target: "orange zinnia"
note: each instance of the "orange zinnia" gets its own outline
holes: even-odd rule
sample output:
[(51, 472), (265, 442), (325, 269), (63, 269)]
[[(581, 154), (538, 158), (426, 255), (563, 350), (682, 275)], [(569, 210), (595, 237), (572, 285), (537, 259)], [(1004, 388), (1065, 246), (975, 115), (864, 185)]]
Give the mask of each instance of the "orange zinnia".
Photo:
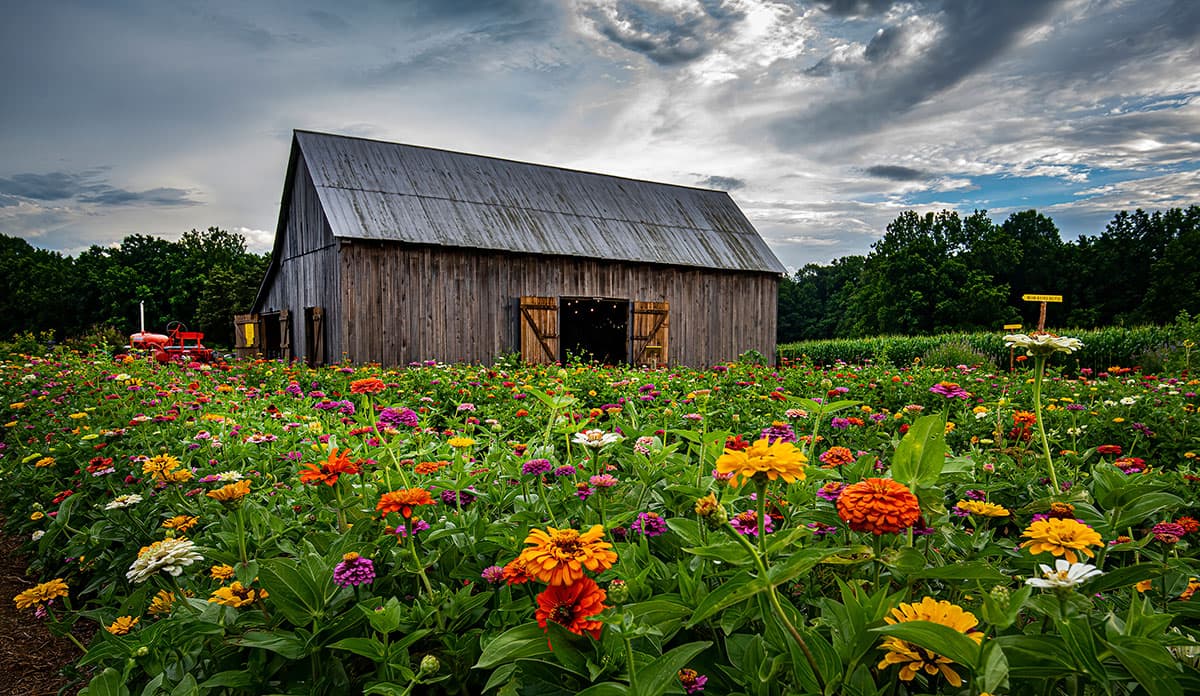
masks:
[(398, 512), (406, 519), (412, 516), (412, 507), (420, 505), (431, 505), (435, 503), (428, 490), (421, 488), (407, 488), (386, 493), (381, 496), (376, 508), (383, 517), (392, 512)]
[(251, 492), (251, 482), (247, 478), (233, 483), (229, 484), (215, 490), (207, 492), (207, 496), (220, 502), (230, 504), (239, 502), (243, 498)]
[(351, 394), (374, 394), (383, 391), (386, 387), (385, 383), (380, 379), (376, 378), (367, 378), (365, 379), (355, 380), (350, 383)]
[(584, 578), (584, 571), (601, 572), (611, 567), (617, 559), (617, 554), (611, 550), (611, 544), (601, 540), (604, 533), (603, 527), (597, 524), (583, 534), (574, 529), (557, 529), (549, 526), (546, 531), (535, 529), (530, 532), (525, 541), (530, 546), (523, 550), (519, 558), (524, 560), (526, 573), (531, 577), (551, 585), (570, 585)]
[(502, 571), (504, 579), (508, 585), (522, 584), (527, 583), (530, 579), (525, 566), (525, 560), (520, 556), (504, 566)]
[(334, 448), (330, 453), (325, 461), (318, 464), (305, 464), (300, 474), (300, 478), (303, 483), (316, 485), (322, 483), (331, 486), (336, 484), (340, 475), (345, 474), (358, 474), (362, 472), (359, 463), (349, 460), (350, 449), (339, 450)]
[(581, 635), (587, 632), (595, 639), (599, 639), (603, 623), (590, 619), (609, 608), (603, 604), (608, 595), (590, 578), (585, 578), (568, 586), (552, 585), (546, 588), (537, 598), (538, 608), (535, 615), (540, 627), (546, 629), (548, 620), (561, 625), (574, 634)]
[(897, 533), (913, 525), (921, 515), (917, 498), (905, 485), (890, 479), (869, 478), (846, 487), (837, 501), (838, 516), (856, 531), (865, 531), (880, 535), (884, 533)]
[(1016, 411), (1013, 415), (1014, 424), (1018, 426), (1027, 425), (1032, 425), (1036, 424), (1036, 414), (1025, 411)]

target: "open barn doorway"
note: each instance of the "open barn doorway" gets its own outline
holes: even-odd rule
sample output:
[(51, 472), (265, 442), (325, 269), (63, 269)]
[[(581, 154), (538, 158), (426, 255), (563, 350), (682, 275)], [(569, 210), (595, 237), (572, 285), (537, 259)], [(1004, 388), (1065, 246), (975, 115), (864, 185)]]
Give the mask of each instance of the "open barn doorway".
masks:
[(597, 360), (602, 364), (629, 364), (629, 324), (630, 304), (629, 300), (593, 298), (562, 297), (559, 314), (560, 328), (559, 360), (565, 363), (571, 356)]

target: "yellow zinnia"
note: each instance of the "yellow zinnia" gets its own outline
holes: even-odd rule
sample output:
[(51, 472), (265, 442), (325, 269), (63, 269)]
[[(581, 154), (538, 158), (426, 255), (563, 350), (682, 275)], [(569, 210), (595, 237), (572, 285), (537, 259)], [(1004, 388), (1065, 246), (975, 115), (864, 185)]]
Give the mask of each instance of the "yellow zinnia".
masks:
[(242, 586), (240, 582), (234, 581), (231, 585), (217, 589), (209, 598), (209, 602), (237, 608), (242, 607), (269, 596), (265, 590), (257, 590)]
[(723, 455), (718, 458), (716, 463), (718, 473), (734, 475), (733, 483), (739, 485), (761, 473), (771, 480), (781, 478), (788, 483), (805, 479), (804, 467), (807, 463), (807, 458), (794, 444), (777, 440), (773, 443), (767, 438), (762, 438), (744, 450), (726, 449)]
[(244, 479), (209, 492), (208, 491), (207, 496), (225, 504), (231, 504), (239, 502), (243, 498), (250, 493), (251, 487), (250, 480)]
[(139, 621), (139, 617), (123, 616), (116, 619), (111, 625), (105, 626), (105, 630), (114, 635), (127, 635)]
[(584, 571), (601, 572), (611, 567), (617, 559), (617, 554), (611, 550), (611, 544), (601, 540), (605, 529), (599, 524), (582, 534), (574, 529), (557, 529), (549, 526), (547, 530), (533, 529), (524, 542), (530, 546), (523, 550), (519, 557), (524, 563), (527, 575), (550, 585), (570, 585), (584, 577)]
[(1020, 546), (1029, 549), (1032, 554), (1048, 552), (1056, 556), (1061, 556), (1071, 563), (1078, 562), (1078, 557), (1075, 552), (1078, 551), (1090, 558), (1096, 554), (1088, 546), (1103, 546), (1103, 541), (1098, 532), (1075, 519), (1048, 518), (1050, 519), (1034, 521), (1021, 535), (1030, 539)]
[[(903, 665), (898, 677), (904, 681), (911, 681), (920, 670), (930, 675), (942, 674), (953, 687), (961, 687), (962, 679), (951, 667), (953, 660), (893, 636), (887, 636), (880, 647), (888, 652), (878, 664), (877, 669), (883, 669), (890, 665)], [(945, 600), (937, 601), (930, 597), (924, 597), (920, 603), (902, 603), (884, 620), (889, 624), (894, 624), (913, 621), (927, 621), (937, 623), (963, 633), (977, 643), (981, 642), (984, 633), (971, 630), (979, 623), (974, 615)]]
[(23, 610), (36, 605), (40, 605), (60, 597), (67, 597), (69, 593), (69, 588), (61, 578), (56, 579), (37, 585), (20, 593), (13, 598), (18, 610)]
[(176, 599), (176, 595), (166, 590), (160, 590), (154, 597), (147, 609), (147, 613), (156, 616), (166, 615), (169, 614)]
[(1005, 517), (1011, 514), (1009, 510), (997, 504), (981, 501), (974, 501), (960, 500), (955, 507), (970, 514), (985, 517)]

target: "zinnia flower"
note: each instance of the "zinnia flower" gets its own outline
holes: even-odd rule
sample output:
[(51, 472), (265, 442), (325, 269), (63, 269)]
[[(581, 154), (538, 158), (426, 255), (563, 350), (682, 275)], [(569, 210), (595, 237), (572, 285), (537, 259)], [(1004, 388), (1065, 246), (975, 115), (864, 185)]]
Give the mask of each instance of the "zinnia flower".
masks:
[(171, 610), (176, 599), (176, 595), (172, 592), (165, 590), (160, 590), (154, 597), (147, 609), (148, 613), (155, 616), (168, 615)]
[(142, 548), (125, 576), (132, 582), (140, 584), (161, 570), (176, 577), (182, 574), (184, 568), (197, 561), (202, 560), (202, 556), (195, 550), (195, 543), (181, 538), (167, 538)]
[[(758, 532), (757, 525), (757, 512), (753, 510), (749, 510), (738, 514), (730, 519), (730, 524), (739, 534), (750, 536), (757, 536)], [(773, 521), (770, 515), (764, 516), (764, 525), (763, 530), (765, 535), (773, 531)]]
[[(960, 687), (963, 679), (949, 666), (955, 663), (948, 658), (893, 636), (887, 636), (880, 647), (888, 652), (876, 667), (881, 670), (891, 665), (903, 665), (898, 677), (904, 681), (911, 681), (921, 670), (930, 675), (942, 674), (953, 687)], [(947, 601), (936, 601), (930, 597), (924, 597), (920, 603), (902, 603), (884, 619), (890, 625), (913, 621), (927, 621), (937, 623), (962, 632), (977, 643), (981, 642), (984, 633), (971, 630), (979, 623), (974, 615)]]
[(365, 379), (355, 380), (350, 383), (351, 394), (374, 394), (383, 391), (386, 387), (385, 383), (380, 379), (376, 378), (367, 378)]
[(209, 598), (209, 602), (237, 608), (242, 607), (269, 596), (268, 592), (264, 590), (257, 590), (245, 587), (239, 581), (234, 581), (231, 585), (217, 589)]
[(886, 533), (897, 533), (915, 524), (920, 516), (920, 510), (917, 498), (905, 485), (890, 479), (870, 478), (844, 488), (837, 502), (838, 516), (856, 531), (864, 531), (879, 535)]
[(14, 597), (14, 601), (18, 610), (23, 610), (36, 605), (40, 607), (45, 603), (60, 597), (67, 597), (69, 593), (69, 588), (61, 578), (56, 578), (23, 591)]
[(412, 507), (423, 505), (431, 505), (436, 504), (427, 489), (415, 487), (388, 492), (382, 495), (377, 505), (377, 509), (383, 517), (392, 512), (398, 512), (406, 519), (412, 516)]
[(681, 669), (677, 675), (681, 685), (684, 689), (686, 694), (703, 693), (708, 677), (700, 674), (691, 669)]
[(119, 496), (108, 503), (104, 507), (105, 510), (111, 510), (127, 508), (132, 506), (142, 501), (142, 496), (135, 494), (128, 494)]
[(207, 496), (224, 504), (232, 506), (240, 502), (244, 497), (250, 493), (251, 487), (251, 482), (247, 478), (208, 492)]
[(631, 525), (632, 531), (648, 537), (658, 536), (666, 532), (667, 528), (667, 522), (663, 517), (653, 512), (644, 512), (639, 514), (637, 518)]
[(465, 449), (472, 446), (477, 442), (473, 439), (468, 437), (453, 437), (448, 440), (447, 443), (450, 447), (458, 449)]
[(598, 449), (617, 442), (623, 439), (621, 435), (614, 433), (606, 433), (605, 431), (597, 429), (589, 429), (579, 433), (576, 433), (572, 441), (594, 449)]
[(1071, 588), (1091, 578), (1104, 574), (1096, 566), (1082, 563), (1076, 563), (1063, 559), (1056, 559), (1054, 568), (1044, 564), (1038, 564), (1044, 577), (1027, 579), (1025, 584), (1044, 589)]
[(139, 617), (123, 616), (116, 619), (112, 624), (105, 626), (105, 630), (111, 634), (120, 636), (128, 634), (139, 621)]
[(166, 529), (177, 531), (181, 533), (186, 533), (198, 523), (198, 518), (193, 516), (183, 515), (179, 515), (167, 519), (163, 521), (161, 526)]
[(300, 479), (303, 483), (315, 485), (323, 483), (331, 487), (336, 484), (340, 475), (345, 474), (353, 475), (361, 473), (361, 466), (356, 462), (352, 462), (349, 457), (350, 450), (333, 448), (325, 461), (318, 464), (305, 464), (300, 474)]
[(552, 463), (546, 459), (532, 459), (525, 462), (522, 466), (522, 473), (526, 475), (537, 476), (550, 472), (553, 468)]
[(853, 463), (855, 459), (853, 452), (848, 448), (840, 446), (834, 446), (829, 449), (820, 455), (819, 459), (823, 464), (823, 468), (835, 468), (835, 467)]
[(598, 573), (610, 568), (617, 559), (617, 554), (611, 550), (611, 544), (601, 540), (604, 534), (604, 528), (598, 524), (583, 534), (574, 529), (557, 529), (549, 526), (546, 531), (535, 529), (530, 532), (525, 541), (529, 546), (521, 552), (520, 558), (524, 560), (526, 573), (531, 577), (551, 585), (570, 585), (584, 578), (584, 570)]
[(1050, 518), (1033, 522), (1021, 535), (1030, 539), (1021, 544), (1022, 548), (1028, 548), (1032, 554), (1048, 552), (1056, 556), (1064, 556), (1069, 563), (1078, 562), (1077, 550), (1090, 558), (1095, 554), (1088, 546), (1102, 546), (1103, 542), (1099, 534), (1088, 526), (1074, 519)]
[(215, 565), (210, 568), (210, 576), (211, 578), (220, 582), (224, 582), (234, 577), (235, 573), (235, 569), (229, 565), (221, 564), (219, 565)]
[(734, 485), (739, 485), (761, 473), (769, 480), (781, 478), (788, 483), (806, 479), (803, 469), (807, 462), (805, 455), (792, 443), (778, 440), (771, 442), (765, 437), (754, 442), (749, 448), (740, 451), (726, 448), (724, 454), (717, 459), (717, 472), (724, 474), (734, 474)]
[(352, 552), (344, 555), (342, 561), (335, 566), (333, 573), (334, 583), (342, 587), (356, 586), (373, 583), (375, 576), (373, 560), (361, 556), (356, 553)]
[(1174, 522), (1164, 522), (1153, 525), (1152, 533), (1157, 541), (1168, 544), (1175, 544), (1188, 533), (1183, 526)]
[(1059, 336), (1049, 333), (1035, 333), (1034, 335), (1014, 334), (1004, 336), (1005, 346), (1012, 348), (1024, 348), (1028, 356), (1048, 356), (1056, 352), (1069, 354), (1081, 349), (1085, 346), (1079, 339)]
[(603, 604), (608, 595), (591, 578), (583, 577), (578, 581), (568, 585), (552, 584), (536, 597), (538, 606), (535, 616), (540, 627), (545, 629), (549, 620), (561, 625), (574, 634), (582, 635), (586, 632), (594, 639), (599, 639), (603, 623), (591, 619), (608, 608)]
[(985, 517), (1005, 517), (1012, 513), (1002, 506), (989, 502), (970, 500), (960, 500), (956, 506), (959, 510), (965, 511), (970, 514)]
[(959, 384), (952, 382), (940, 382), (929, 389), (930, 392), (944, 397), (948, 399), (961, 398), (965, 399), (970, 397), (970, 393), (963, 389)]

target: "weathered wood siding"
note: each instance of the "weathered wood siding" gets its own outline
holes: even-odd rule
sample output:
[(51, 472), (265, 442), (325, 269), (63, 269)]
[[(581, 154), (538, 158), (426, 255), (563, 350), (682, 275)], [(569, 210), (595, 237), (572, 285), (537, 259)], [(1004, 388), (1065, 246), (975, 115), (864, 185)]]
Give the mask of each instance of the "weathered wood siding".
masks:
[(599, 297), (670, 303), (669, 363), (700, 366), (731, 359), (748, 350), (757, 350), (769, 358), (775, 351), (778, 276), (770, 273), (746, 273), (592, 260), (573, 257), (534, 256), (356, 240), (342, 245), (340, 266), (343, 339), (342, 348), (354, 362), (376, 361), (392, 365), (430, 359), (452, 362), (491, 362), (499, 356), (519, 350), (518, 302), (521, 296), (561, 297), (568, 296)]
[(264, 314), (286, 309), (291, 311), (290, 327), (292, 354), (297, 359), (307, 356), (310, 348), (305, 342), (305, 307), (322, 307), (324, 311), (323, 324), (326, 357), (329, 362), (341, 360), (343, 314), (341, 308), (341, 295), (338, 291), (338, 243), (333, 236), (308, 170), (303, 158), (297, 158), (287, 219), (287, 225), (279, 260), (280, 265), (257, 312)]

